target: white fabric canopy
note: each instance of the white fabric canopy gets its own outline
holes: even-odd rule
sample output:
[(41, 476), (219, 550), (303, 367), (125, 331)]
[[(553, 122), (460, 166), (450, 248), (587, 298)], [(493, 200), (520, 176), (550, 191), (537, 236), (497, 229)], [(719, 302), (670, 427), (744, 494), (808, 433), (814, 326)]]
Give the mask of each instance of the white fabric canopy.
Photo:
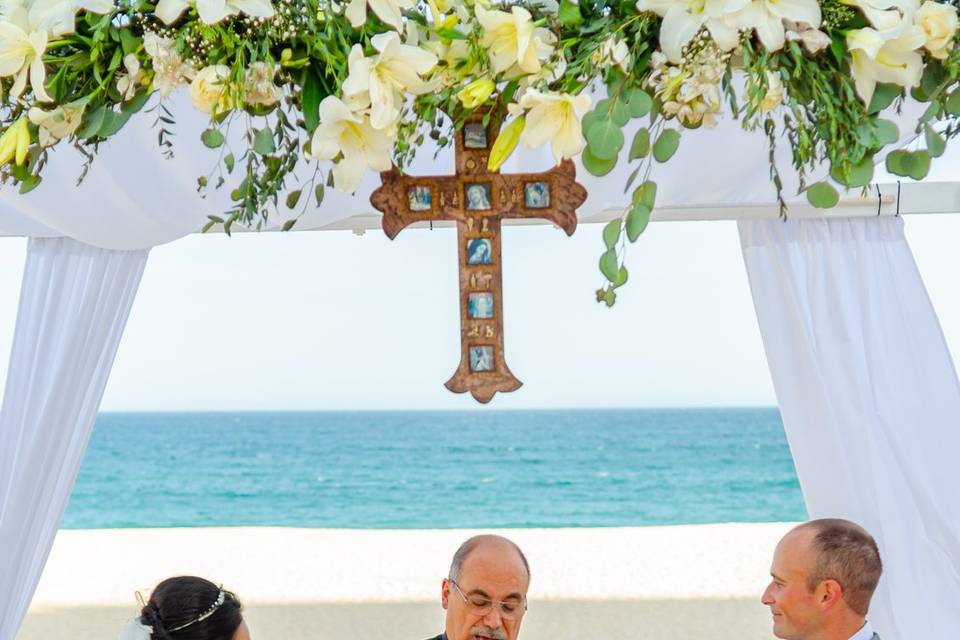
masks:
[(31, 239), (28, 250), (18, 315), (0, 418), (0, 617), (0, 640), (13, 640), (30, 603), (71, 492), (90, 435), (118, 345), (145, 266), (147, 251), (111, 251), (82, 245), (72, 239)]
[[(230, 207), (229, 186), (240, 182), (239, 154), (244, 148), (242, 118), (232, 127), (229, 138), (239, 164), (222, 189), (210, 188), (205, 199), (197, 191), (197, 177), (209, 175), (221, 162), (221, 149), (207, 149), (200, 140), (200, 133), (209, 126), (208, 117), (192, 108), (186, 90), (175, 93), (164, 103), (175, 115), (174, 159), (165, 159), (158, 146), (157, 107), (134, 115), (119, 134), (100, 145), (100, 150), (83, 184), (74, 188), (84, 159), (77, 151), (65, 143), (54, 148), (41, 185), (23, 196), (14, 190), (0, 190), (0, 235), (69, 236), (91, 245), (117, 249), (134, 249), (160, 245), (201, 229), (209, 214), (220, 215)], [(725, 116), (716, 128), (684, 132), (677, 155), (666, 164), (655, 166), (652, 177), (658, 184), (657, 210), (676, 208), (733, 208), (776, 203), (776, 193), (769, 176), (767, 138), (761, 131), (745, 132), (739, 122)], [(593, 177), (577, 162), (577, 178), (588, 189), (589, 197), (578, 213), (581, 219), (630, 205), (630, 198), (623, 188), (634, 167), (625, 159), (635, 131), (648, 123), (644, 117), (625, 128), (625, 146), (618, 165), (608, 176)], [(320, 228), (356, 215), (379, 215), (369, 203), (370, 194), (379, 184), (379, 176), (369, 171), (355, 194), (343, 194), (330, 187), (320, 208), (312, 208), (297, 223), (298, 230)], [(412, 175), (451, 174), (454, 168), (452, 147), (438, 151), (428, 137), (408, 170)], [(536, 150), (518, 149), (502, 168), (503, 173), (542, 171), (555, 165), (548, 145)], [(777, 156), (789, 202), (806, 203), (805, 196), (797, 196), (788, 142), (780, 138)], [(902, 145), (911, 140), (920, 106), (908, 102), (902, 115), (888, 114), (901, 123)], [(280, 226), (292, 213), (282, 205), (273, 226)], [(313, 168), (301, 164), (300, 175), (312, 176)], [(287, 185), (292, 189), (300, 185), (292, 179)], [(65, 194), (69, 194), (69, 206), (65, 206)]]
[(763, 340), (785, 428), (810, 517), (844, 517), (860, 523), (878, 538), (886, 569), (869, 615), (883, 640), (955, 640), (960, 629), (960, 450), (960, 385), (935, 314), (903, 234), (902, 218), (849, 219), (739, 222), (742, 246)]

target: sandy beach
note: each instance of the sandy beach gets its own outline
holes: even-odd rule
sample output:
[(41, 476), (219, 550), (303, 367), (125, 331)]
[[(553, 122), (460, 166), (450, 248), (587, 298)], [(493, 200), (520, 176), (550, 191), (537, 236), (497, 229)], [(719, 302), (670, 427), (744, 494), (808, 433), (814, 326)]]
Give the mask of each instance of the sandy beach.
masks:
[[(241, 597), (256, 638), (348, 638), (421, 640), (442, 631), (443, 614), (438, 599), (440, 583), (455, 548), (474, 531), (450, 530), (335, 530), (268, 528), (204, 528), (60, 531), (19, 640), (114, 638), (121, 623), (135, 612), (134, 590), (148, 593), (153, 584), (170, 575), (197, 574), (222, 583)], [(529, 556), (533, 577), (522, 638), (532, 640), (589, 635), (615, 639), (706, 638), (713, 640), (766, 640), (772, 637), (767, 610), (757, 601), (767, 581), (772, 548), (791, 524), (766, 523), (594, 529), (519, 529), (499, 532), (515, 540)]]

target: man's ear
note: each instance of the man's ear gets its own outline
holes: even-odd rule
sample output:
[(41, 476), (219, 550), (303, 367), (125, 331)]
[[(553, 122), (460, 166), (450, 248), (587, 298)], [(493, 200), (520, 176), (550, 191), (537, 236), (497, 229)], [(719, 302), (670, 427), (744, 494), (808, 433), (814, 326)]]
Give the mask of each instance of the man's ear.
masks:
[(842, 586), (836, 580), (830, 579), (826, 579), (817, 587), (817, 601), (822, 611), (826, 611), (831, 609), (842, 601)]
[(448, 607), (449, 598), (450, 592), (450, 584), (449, 579), (444, 578), (442, 582), (442, 588), (441, 592), (442, 600), (442, 607), (445, 611)]

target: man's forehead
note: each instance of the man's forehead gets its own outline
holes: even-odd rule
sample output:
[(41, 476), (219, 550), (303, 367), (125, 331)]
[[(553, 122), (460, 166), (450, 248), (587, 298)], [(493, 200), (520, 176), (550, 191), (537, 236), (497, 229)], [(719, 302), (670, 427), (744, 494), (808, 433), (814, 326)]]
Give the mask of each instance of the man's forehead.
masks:
[(463, 587), (472, 590), (479, 589), (485, 591), (492, 589), (506, 589), (523, 593), (526, 589), (528, 577), (526, 568), (520, 555), (512, 545), (496, 541), (482, 543), (472, 550), (465, 559), (461, 568), (460, 579)]
[(787, 534), (777, 546), (774, 556), (773, 572), (784, 577), (789, 573), (806, 573), (810, 560), (810, 544), (814, 534), (806, 529), (797, 529)]

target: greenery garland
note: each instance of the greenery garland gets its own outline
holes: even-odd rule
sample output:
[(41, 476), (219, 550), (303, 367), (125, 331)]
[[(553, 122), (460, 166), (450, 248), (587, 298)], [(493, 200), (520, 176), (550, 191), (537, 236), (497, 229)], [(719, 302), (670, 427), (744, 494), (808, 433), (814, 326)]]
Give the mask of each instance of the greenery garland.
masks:
[[(162, 100), (180, 86), (188, 86), (193, 106), (212, 117), (201, 141), (212, 150), (210, 174), (198, 177), (199, 190), (230, 184), (233, 207), (211, 218), (204, 230), (220, 224), (228, 234), (234, 222), (260, 228), (269, 216), (286, 215), (285, 231), (311, 206), (321, 204), (325, 187), (354, 191), (365, 171), (405, 166), (428, 135), (444, 147), (474, 109), (484, 109), (507, 118), (490, 154), (490, 169), (497, 169), (519, 144), (533, 148), (549, 143), (557, 161), (579, 155), (586, 170), (601, 177), (624, 159), (636, 165), (625, 187), (632, 190), (631, 207), (604, 228), (600, 269), (606, 280), (596, 299), (613, 306), (617, 289), (626, 282), (625, 247), (644, 232), (657, 198), (652, 166), (670, 160), (685, 130), (713, 126), (720, 117), (738, 118), (745, 129), (763, 129), (770, 142), (771, 177), (785, 214), (780, 168), (773, 162), (775, 143), (786, 138), (801, 188), (815, 207), (834, 207), (840, 195), (829, 181), (808, 184), (807, 173), (826, 161), (834, 182), (848, 188), (866, 187), (872, 179), (874, 156), (900, 137), (896, 125), (879, 114), (909, 95), (929, 105), (916, 126), (926, 148), (888, 153), (885, 166), (896, 175), (921, 179), (959, 129), (960, 105), (957, 0), (584, 0), (539, 0), (496, 5), (487, 0), (158, 0), (0, 0), (0, 181), (26, 192), (40, 185), (50, 147), (70, 143), (86, 156), (82, 180), (101, 142), (117, 134), (137, 112), (152, 112), (161, 149), (170, 156), (175, 119)], [(227, 132), (239, 126), (245, 132), (243, 148), (230, 148)], [(622, 132), (629, 120), (648, 119), (628, 143)], [(604, 84), (607, 96), (592, 105), (588, 87)], [(314, 171), (302, 184), (292, 172), (306, 162)]]

